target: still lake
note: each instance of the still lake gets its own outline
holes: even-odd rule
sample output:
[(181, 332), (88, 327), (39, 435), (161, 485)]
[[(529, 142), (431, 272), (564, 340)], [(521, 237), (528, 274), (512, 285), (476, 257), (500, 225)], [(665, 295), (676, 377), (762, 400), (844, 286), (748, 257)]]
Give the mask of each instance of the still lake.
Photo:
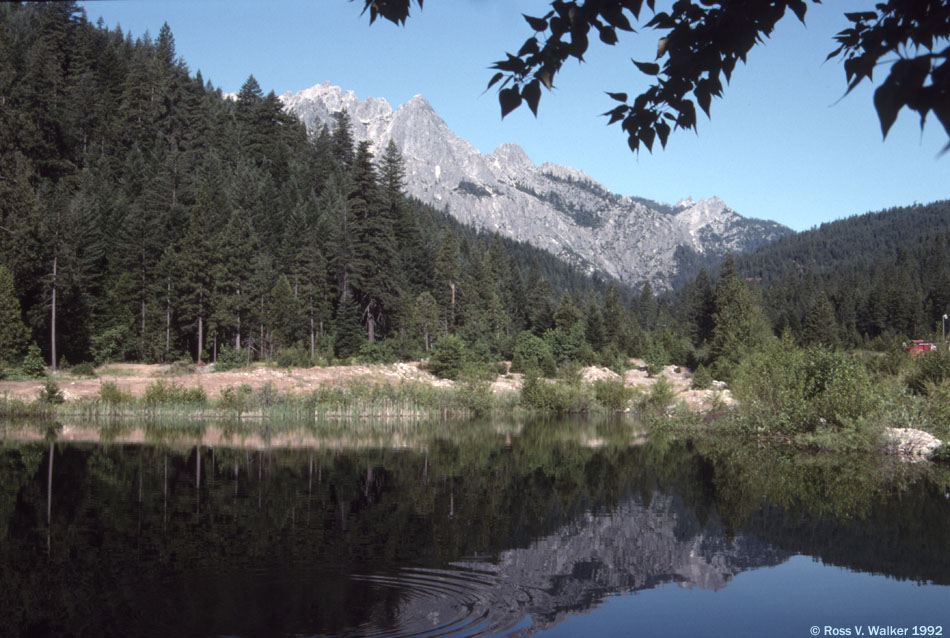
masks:
[(643, 436), (626, 420), (575, 420), (512, 423), (324, 425), (300, 429), (238, 425), (125, 424), (108, 428), (90, 442), (76, 426), (0, 426), (0, 636), (691, 636), (950, 635), (950, 481), (944, 468), (860, 455), (797, 454), (739, 446), (733, 441), (685, 441)]

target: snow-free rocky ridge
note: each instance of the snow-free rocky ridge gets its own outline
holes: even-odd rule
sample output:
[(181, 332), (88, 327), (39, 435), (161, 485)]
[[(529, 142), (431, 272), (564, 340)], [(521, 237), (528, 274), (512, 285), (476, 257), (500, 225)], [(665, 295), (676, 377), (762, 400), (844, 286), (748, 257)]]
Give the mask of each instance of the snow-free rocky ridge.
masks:
[(748, 250), (792, 232), (778, 223), (741, 217), (717, 197), (696, 201), (685, 199), (672, 206), (638, 198), (615, 194), (578, 169), (549, 163), (536, 165), (517, 144), (502, 144), (490, 154), (483, 154), (452, 132), (422, 95), (417, 95), (394, 111), (385, 99), (371, 97), (361, 101), (353, 92), (325, 82), (295, 93), (288, 92), (280, 96), (287, 110), (296, 114), (312, 133), (334, 125), (333, 113), (347, 109), (355, 139), (371, 141), (378, 156), (392, 139), (404, 157), (408, 194), (449, 213), (461, 222), (538, 246), (589, 272), (601, 271), (633, 287), (648, 280), (655, 288), (669, 288), (680, 264), (677, 254), (721, 255)]

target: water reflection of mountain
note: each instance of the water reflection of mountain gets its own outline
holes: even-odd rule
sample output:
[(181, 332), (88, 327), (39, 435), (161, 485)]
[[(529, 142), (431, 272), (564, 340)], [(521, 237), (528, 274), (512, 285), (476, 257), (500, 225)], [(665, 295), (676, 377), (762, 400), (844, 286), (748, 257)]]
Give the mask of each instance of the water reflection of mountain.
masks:
[[(485, 576), (471, 590), (491, 588), (491, 598), (499, 602), (484, 617), (494, 630), (513, 627), (528, 614), (534, 623), (518, 630), (516, 635), (526, 635), (557, 624), (571, 614), (587, 611), (608, 595), (652, 588), (665, 583), (716, 590), (725, 586), (734, 575), (746, 570), (779, 564), (790, 555), (750, 536), (738, 535), (729, 539), (717, 521), (710, 521), (702, 528), (694, 515), (675, 495), (657, 493), (647, 506), (638, 498), (631, 498), (609, 512), (597, 514), (589, 513), (522, 548), (502, 551), (493, 561), (457, 561), (454, 566), (469, 573)], [(399, 614), (403, 619), (416, 618), (442, 621), (458, 609), (437, 609), (434, 617), (432, 601), (424, 597), (416, 603), (400, 606)]]

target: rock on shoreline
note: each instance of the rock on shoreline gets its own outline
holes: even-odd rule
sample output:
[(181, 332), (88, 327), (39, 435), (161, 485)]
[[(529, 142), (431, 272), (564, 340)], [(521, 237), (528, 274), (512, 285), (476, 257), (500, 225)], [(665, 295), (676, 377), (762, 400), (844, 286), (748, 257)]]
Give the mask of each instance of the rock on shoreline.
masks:
[(894, 453), (913, 461), (930, 459), (936, 449), (942, 445), (942, 441), (924, 431), (912, 428), (892, 428), (886, 428), (885, 435)]

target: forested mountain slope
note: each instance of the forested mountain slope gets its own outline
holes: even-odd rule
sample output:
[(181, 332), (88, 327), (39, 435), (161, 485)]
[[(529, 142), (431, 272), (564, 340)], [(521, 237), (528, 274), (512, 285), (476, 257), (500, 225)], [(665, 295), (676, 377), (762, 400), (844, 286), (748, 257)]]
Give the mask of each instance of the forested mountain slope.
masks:
[(346, 117), (340, 117), (332, 134), (310, 135), (273, 93), (265, 95), (251, 76), (235, 99), (227, 99), (176, 55), (173, 36), (166, 25), (154, 39), (89, 24), (75, 2), (0, 5), (0, 309), (14, 318), (0, 328), (0, 360), (17, 361), (31, 339), (41, 346), (47, 361), (164, 360), (185, 356), (207, 360), (225, 345), (263, 358), (292, 345), (319, 357), (345, 357), (386, 345), (391, 356), (422, 352), (437, 333), (456, 332), (495, 351), (524, 328), (541, 332), (551, 326), (559, 291), (573, 289), (579, 302), (595, 284), (541, 251), (469, 229), (404, 194), (405, 166), (396, 148), (375, 149), (356, 143)]
[(833, 322), (837, 338), (848, 345), (879, 336), (898, 335), (908, 337), (925, 336), (941, 329), (941, 317), (950, 310), (950, 200), (897, 208), (850, 217), (780, 239), (751, 253), (737, 256), (736, 263), (741, 274), (762, 284), (765, 295), (765, 305), (777, 332), (788, 326), (796, 335), (803, 336), (808, 323), (824, 323), (826, 333)]

